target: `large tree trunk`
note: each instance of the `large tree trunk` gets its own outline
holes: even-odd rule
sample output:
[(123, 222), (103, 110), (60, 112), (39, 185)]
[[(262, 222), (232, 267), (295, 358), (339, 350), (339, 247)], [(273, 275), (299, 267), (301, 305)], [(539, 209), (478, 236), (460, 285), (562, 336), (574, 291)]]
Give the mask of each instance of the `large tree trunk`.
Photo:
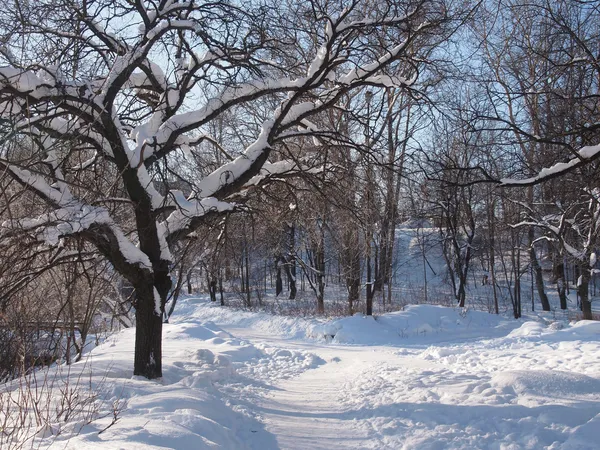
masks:
[(151, 379), (162, 377), (162, 313), (157, 314), (152, 283), (147, 282), (136, 286), (136, 331), (134, 365), (134, 375), (138, 375)]
[(466, 292), (465, 285), (466, 283), (462, 280), (461, 276), (457, 294), (458, 305), (460, 308), (464, 308), (466, 303)]

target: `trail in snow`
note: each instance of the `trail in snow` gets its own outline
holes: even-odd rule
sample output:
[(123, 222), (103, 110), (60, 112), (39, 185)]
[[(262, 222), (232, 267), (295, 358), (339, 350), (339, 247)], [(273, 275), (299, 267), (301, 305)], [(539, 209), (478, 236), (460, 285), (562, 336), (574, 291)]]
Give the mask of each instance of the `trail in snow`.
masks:
[(331, 345), (290, 340), (268, 334), (252, 328), (226, 327), (232, 335), (260, 344), (295, 349), (307, 349), (326, 362), (293, 378), (280, 380), (274, 383), (271, 388), (256, 400), (255, 410), (264, 422), (267, 431), (276, 436), (278, 449), (369, 449), (384, 448), (385, 444), (374, 434), (373, 426), (362, 420), (372, 412), (359, 406), (358, 410), (353, 403), (354, 390), (346, 390), (352, 385), (362, 384), (366, 387), (372, 380), (366, 379), (359, 379), (366, 370), (375, 370), (379, 367), (388, 366), (393, 361), (398, 369), (405, 367), (431, 367), (431, 363), (413, 358), (400, 357), (388, 347), (368, 347)]
[(275, 435), (279, 448), (330, 449), (374, 448), (371, 430), (367, 425), (355, 420), (354, 411), (341, 401), (340, 394), (341, 381), (350, 377), (352, 373), (363, 361), (352, 360), (350, 357), (341, 359), (306, 372), (293, 379), (275, 384), (278, 389), (271, 392), (257, 403), (257, 409), (262, 416), (267, 430)]
[[(221, 325), (233, 335), (266, 345), (308, 349), (326, 362), (290, 380), (281, 380), (256, 401), (256, 410), (268, 431), (275, 435), (279, 449), (382, 449), (487, 448), (510, 449), (529, 448), (594, 449), (600, 434), (600, 365), (598, 359), (600, 324), (590, 323), (549, 334), (541, 323), (528, 322), (504, 336), (488, 339), (452, 339), (448, 342), (438, 335), (438, 345), (423, 345), (408, 339), (406, 347), (322, 345), (286, 339), (252, 328)], [(366, 339), (354, 330), (357, 340)], [(472, 336), (467, 329), (458, 335)]]

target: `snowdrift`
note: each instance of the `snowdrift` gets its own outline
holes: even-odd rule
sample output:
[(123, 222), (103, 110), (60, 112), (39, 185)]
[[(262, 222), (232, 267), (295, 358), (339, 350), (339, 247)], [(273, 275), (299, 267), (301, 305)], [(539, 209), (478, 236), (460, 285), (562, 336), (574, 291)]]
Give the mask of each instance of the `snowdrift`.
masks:
[(339, 319), (315, 327), (309, 332), (309, 336), (328, 338), (334, 343), (369, 345), (405, 345), (409, 343), (445, 341), (465, 338), (502, 336), (519, 325), (516, 321), (479, 311), (472, 311), (429, 305), (412, 305), (406, 307), (404, 311), (369, 317), (357, 314), (351, 317)]

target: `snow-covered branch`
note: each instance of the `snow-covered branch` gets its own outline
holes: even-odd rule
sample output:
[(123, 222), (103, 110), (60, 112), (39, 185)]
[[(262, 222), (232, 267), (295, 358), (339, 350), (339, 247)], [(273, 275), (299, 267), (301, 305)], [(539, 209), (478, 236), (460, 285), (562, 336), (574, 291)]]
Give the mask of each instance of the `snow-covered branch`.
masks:
[(522, 186), (528, 186), (538, 184), (551, 179), (559, 177), (575, 169), (588, 164), (600, 158), (600, 145), (596, 145), (594, 146), (587, 146), (580, 149), (576, 158), (571, 159), (570, 161), (557, 163), (550, 167), (542, 169), (535, 176), (523, 179), (512, 179), (506, 178), (500, 180), (500, 185), (505, 187)]

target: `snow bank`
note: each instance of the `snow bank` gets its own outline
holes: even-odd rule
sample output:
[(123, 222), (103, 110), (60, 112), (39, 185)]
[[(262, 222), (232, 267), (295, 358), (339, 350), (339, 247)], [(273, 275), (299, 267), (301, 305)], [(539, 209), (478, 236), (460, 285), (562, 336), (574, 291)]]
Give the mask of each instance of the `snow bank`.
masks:
[(369, 345), (404, 345), (411, 342), (431, 342), (451, 340), (458, 338), (468, 338), (498, 335), (502, 335), (519, 324), (499, 316), (477, 311), (470, 311), (430, 305), (411, 305), (406, 307), (404, 311), (369, 317), (360, 315), (339, 319), (312, 329), (311, 336), (331, 337), (333, 343)]
[(221, 307), (201, 299), (190, 298), (176, 313), (179, 317), (214, 321), (217, 324), (230, 327), (251, 328), (266, 334), (291, 339), (313, 339), (340, 344), (381, 345), (404, 345), (411, 342), (420, 343), (437, 342), (463, 338), (502, 336), (519, 326), (519, 322), (499, 316), (483, 312), (429, 305), (409, 305), (403, 311), (368, 317), (361, 314), (332, 320), (312, 318), (278, 316), (260, 312), (239, 311)]
[(313, 336), (313, 329), (323, 326), (324, 320), (298, 317), (279, 316), (262, 312), (256, 312), (237, 310), (217, 305), (203, 298), (190, 298), (178, 303), (174, 316), (179, 320), (189, 320), (210, 321), (221, 326), (225, 325), (238, 328), (250, 328), (263, 333), (288, 339), (303, 339)]
[(512, 371), (498, 372), (491, 377), (491, 385), (501, 388), (510, 388), (517, 394), (521, 396), (532, 397), (542, 397), (554, 402), (559, 398), (570, 402), (574, 402), (588, 396), (592, 393), (596, 398), (600, 392), (600, 379), (581, 374), (561, 371), (539, 370), (518, 370)]

